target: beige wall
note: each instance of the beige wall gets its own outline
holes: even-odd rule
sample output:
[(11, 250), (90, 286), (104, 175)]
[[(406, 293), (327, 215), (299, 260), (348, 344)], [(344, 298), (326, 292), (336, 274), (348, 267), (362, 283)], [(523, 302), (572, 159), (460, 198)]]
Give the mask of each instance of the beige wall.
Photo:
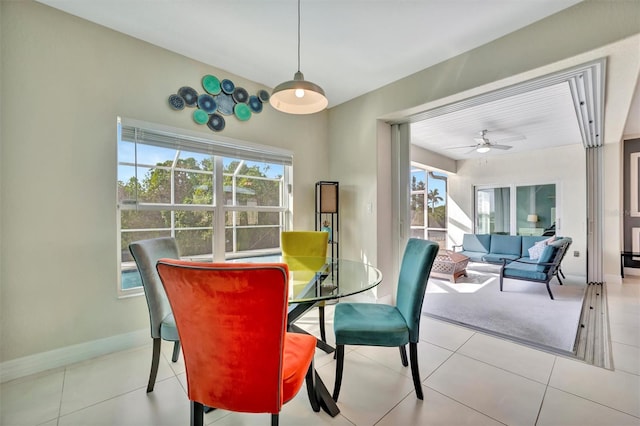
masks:
[[(200, 129), (185, 116), (166, 107), (166, 97), (184, 84), (197, 86), (203, 74), (211, 73), (230, 78), (252, 92), (264, 87), (28, 0), (17, 2), (0, 1), (2, 64), (0, 77), (1, 99), (1, 219), (0, 306), (2, 340), (0, 362), (149, 327), (143, 298), (116, 300), (115, 163), (115, 119), (116, 115), (193, 130)], [(296, 229), (313, 227), (313, 182), (323, 179), (339, 180), (341, 185), (341, 255), (386, 265), (389, 259), (383, 257), (388, 246), (392, 201), (389, 197), (389, 128), (376, 119), (405, 116), (457, 96), (469, 96), (599, 57), (589, 52), (639, 32), (640, 5), (636, 0), (587, 1), (505, 37), (312, 117), (286, 116), (270, 109), (244, 123), (228, 120), (225, 136), (294, 150), (295, 180), (294, 201)], [(608, 70), (606, 118), (626, 116), (625, 91), (634, 92), (624, 71)], [(619, 199), (619, 149), (606, 149), (606, 185), (614, 203)], [(619, 218), (608, 215), (605, 232), (611, 238), (604, 255), (610, 272), (619, 237)], [(629, 58), (637, 80), (637, 43), (615, 52), (616, 58)], [(613, 125), (605, 125), (606, 143), (616, 144), (620, 136)], [(383, 293), (394, 289), (387, 276)]]
[[(605, 56), (609, 58), (606, 83), (607, 97), (605, 112), (605, 142), (615, 144), (620, 139), (622, 130), (617, 122), (626, 117), (638, 72), (638, 58), (640, 51), (637, 38), (609, 48), (610, 44), (640, 33), (640, 4), (636, 1), (620, 1), (614, 2), (586, 1), (492, 42), (329, 110), (331, 173), (334, 178), (352, 185), (352, 192), (359, 195), (351, 205), (343, 205), (341, 224), (349, 224), (354, 240), (343, 242), (343, 254), (354, 257), (365, 256), (374, 262), (389, 255), (388, 247), (394, 242), (379, 239), (373, 234), (375, 230), (393, 228), (393, 223), (376, 224), (380, 220), (386, 220), (390, 216), (381, 210), (366, 215), (365, 204), (371, 201), (381, 209), (392, 209), (393, 199), (385, 197), (380, 203), (370, 185), (375, 181), (377, 165), (383, 160), (377, 158), (377, 145), (388, 146), (388, 136), (378, 136), (376, 119), (401, 120), (408, 115), (567, 68)], [(615, 274), (614, 254), (619, 251), (619, 218), (608, 217), (606, 223), (605, 274)], [(607, 191), (617, 194), (620, 189), (618, 157), (605, 162), (609, 168), (605, 169)], [(390, 277), (388, 273), (378, 293), (383, 296), (393, 293), (393, 283), (387, 282)], [(616, 65), (627, 61), (630, 65), (626, 70)]]
[[(168, 107), (167, 96), (185, 84), (199, 89), (201, 76), (209, 73), (232, 80), (252, 93), (265, 87), (218, 69), (210, 67), (31, 1), (2, 2), (1, 7), (2, 69), (2, 157), (1, 161), (2, 235), (0, 330), (2, 339), (0, 362), (71, 345), (148, 328), (148, 316), (144, 297), (117, 300), (116, 295), (116, 115), (215, 135), (205, 127), (195, 125), (187, 111), (175, 112)], [(294, 152), (294, 228), (314, 229), (314, 181), (329, 178), (327, 150), (327, 112), (308, 116), (290, 116), (267, 107), (245, 123), (228, 116), (224, 136), (288, 149)]]

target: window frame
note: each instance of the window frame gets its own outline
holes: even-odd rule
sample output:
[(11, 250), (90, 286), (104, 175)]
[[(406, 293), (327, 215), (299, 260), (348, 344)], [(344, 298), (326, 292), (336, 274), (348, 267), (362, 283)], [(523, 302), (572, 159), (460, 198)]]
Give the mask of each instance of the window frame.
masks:
[[(179, 231), (198, 230), (211, 230), (213, 235), (224, 235), (224, 239), (211, 237), (212, 253), (205, 258), (220, 262), (232, 258), (257, 256), (281, 252), (279, 246), (265, 249), (237, 251), (237, 229), (268, 227), (277, 227), (280, 231), (291, 229), (293, 216), (292, 203), (293, 168), (293, 155), (291, 151), (229, 138), (217, 135), (213, 136), (206, 134), (129, 119), (117, 117), (116, 158), (116, 167), (127, 166), (136, 168), (135, 176), (139, 186), (142, 179), (137, 173), (137, 168), (149, 169), (158, 168), (169, 171), (170, 189), (170, 202), (155, 202), (120, 199), (119, 171), (116, 169), (116, 236), (117, 298), (125, 298), (145, 294), (141, 286), (126, 289), (122, 288), (122, 276), (130, 262), (123, 263), (123, 250), (129, 250), (121, 245), (123, 232), (159, 231), (166, 232), (173, 236)], [(240, 178), (258, 179), (266, 181), (277, 182), (279, 198), (277, 205), (237, 205), (237, 185), (231, 187), (233, 204), (227, 204), (225, 188), (225, 178), (232, 175), (225, 170), (224, 160), (239, 161), (231, 179), (235, 182)], [(176, 172), (203, 174), (210, 174), (212, 187), (211, 204), (192, 204), (176, 203), (174, 181)], [(122, 229), (122, 212), (127, 210), (172, 212), (169, 227), (160, 228)], [(160, 166), (137, 161), (137, 144), (168, 148), (176, 151), (172, 166)], [(212, 212), (212, 226), (176, 227), (175, 214), (182, 211)], [(278, 223), (271, 225), (240, 225), (237, 220), (238, 214), (243, 212), (268, 213), (278, 213)], [(212, 170), (207, 171), (177, 167), (178, 159), (190, 158), (182, 154), (186, 152), (210, 157), (212, 161)], [(251, 166), (266, 164), (282, 166), (282, 176), (267, 177), (239, 174), (240, 169), (248, 162)], [(136, 146), (134, 163), (120, 158), (120, 147), (123, 142), (133, 142)], [(131, 137), (132, 128), (137, 137), (138, 132), (158, 133), (161, 145), (156, 145), (153, 140), (149, 143), (143, 139), (133, 141)], [(230, 228), (234, 238), (231, 252), (226, 251), (226, 235)], [(229, 212), (232, 216), (232, 223), (228, 225), (225, 221)], [(182, 257), (189, 259), (203, 259), (196, 255)], [(123, 137), (123, 128), (126, 130), (127, 137)], [(165, 144), (164, 137), (169, 141)]]
[[(474, 197), (473, 214), (473, 232), (478, 234), (478, 210), (478, 192), (490, 189), (494, 189), (505, 188), (509, 189), (509, 235), (520, 235), (520, 228), (518, 225), (518, 188), (551, 185), (555, 185), (555, 205), (554, 209), (555, 217), (556, 232), (560, 229), (561, 206), (561, 186), (559, 182), (553, 181), (542, 180), (532, 183), (526, 182), (514, 184), (492, 184), (474, 185), (473, 192)], [(530, 213), (538, 213), (535, 211), (530, 211)]]

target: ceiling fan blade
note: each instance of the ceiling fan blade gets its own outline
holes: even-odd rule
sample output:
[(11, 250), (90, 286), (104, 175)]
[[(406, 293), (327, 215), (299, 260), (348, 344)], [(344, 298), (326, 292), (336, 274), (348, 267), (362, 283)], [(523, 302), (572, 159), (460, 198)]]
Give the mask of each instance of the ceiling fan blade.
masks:
[(527, 139), (526, 138), (526, 136), (522, 135), (516, 135), (518, 136), (506, 137), (508, 138), (495, 139), (491, 139), (491, 142), (502, 143), (513, 142), (523, 140)]
[(503, 150), (507, 150), (512, 148), (512, 146), (507, 145), (491, 144), (490, 146), (493, 150), (493, 148)]
[(478, 145), (473, 144), (475, 145), (471, 145), (457, 146), (445, 148), (448, 150), (453, 149), (470, 148), (474, 148)]

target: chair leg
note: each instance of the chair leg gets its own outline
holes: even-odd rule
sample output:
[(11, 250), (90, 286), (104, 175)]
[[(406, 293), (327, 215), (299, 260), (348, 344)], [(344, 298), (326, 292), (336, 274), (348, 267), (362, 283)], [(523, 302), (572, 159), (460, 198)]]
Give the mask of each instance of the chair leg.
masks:
[(410, 342), (410, 355), (412, 376), (416, 393), (417, 399), (423, 400), (423, 393), (422, 389), (418, 364), (417, 343)]
[(342, 377), (343, 373), (344, 359), (344, 345), (336, 345), (336, 368), (335, 381), (333, 395), (333, 400), (337, 402), (341, 386)]
[(279, 414), (275, 413), (277, 414), (271, 414), (271, 426), (278, 426), (279, 422)]
[(326, 343), (325, 321), (325, 309), (324, 305), (320, 305), (319, 307), (318, 305), (319, 315), (319, 321), (321, 340)]
[(204, 426), (204, 415), (203, 404), (199, 403), (195, 401), (190, 401), (191, 410), (191, 415), (190, 422), (191, 426)]
[(405, 367), (409, 366), (407, 358), (406, 349), (405, 345), (401, 345), (403, 346), (399, 346), (400, 353), (402, 364)]
[(554, 298), (550, 288), (549, 281), (546, 282), (546, 287), (549, 295), (552, 300), (554, 300)]
[(177, 341), (175, 343), (174, 341), (174, 346), (172, 358), (172, 362), (177, 362), (180, 352), (180, 343), (181, 342)]
[(558, 270), (560, 274), (562, 277), (562, 278), (566, 279), (566, 278), (562, 270), (559, 268)]
[(161, 338), (153, 338), (153, 346), (152, 361), (150, 375), (147, 388), (147, 393), (151, 392), (153, 391), (157, 375), (159, 364), (161, 345)]
[(306, 384), (308, 396), (313, 410), (315, 412), (320, 412), (320, 404), (319, 399), (317, 393), (315, 377), (315, 371), (314, 364), (313, 360), (312, 360), (305, 377)]

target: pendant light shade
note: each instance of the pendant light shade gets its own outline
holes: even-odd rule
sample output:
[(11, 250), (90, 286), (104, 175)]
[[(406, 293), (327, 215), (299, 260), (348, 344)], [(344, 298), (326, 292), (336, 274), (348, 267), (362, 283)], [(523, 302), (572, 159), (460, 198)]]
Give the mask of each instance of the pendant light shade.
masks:
[(298, 70), (294, 75), (293, 80), (282, 83), (275, 87), (269, 101), (274, 108), (285, 113), (294, 114), (310, 114), (318, 112), (326, 108), (329, 103), (322, 88), (314, 83), (305, 80), (304, 76), (300, 70), (300, 0), (298, 0)]

